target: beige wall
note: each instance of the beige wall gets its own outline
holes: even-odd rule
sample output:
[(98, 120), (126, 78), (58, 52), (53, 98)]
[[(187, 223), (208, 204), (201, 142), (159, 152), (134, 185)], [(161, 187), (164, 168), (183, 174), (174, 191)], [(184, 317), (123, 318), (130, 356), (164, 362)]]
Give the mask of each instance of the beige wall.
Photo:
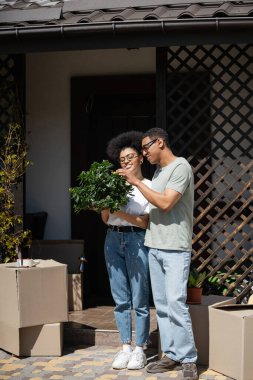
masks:
[(155, 73), (155, 48), (129, 50), (125, 49), (50, 53), (31, 54), (27, 55), (26, 89), (27, 103), (27, 122), (28, 140), (30, 144), (30, 159), (34, 162), (27, 171), (26, 186), (26, 212), (48, 211), (48, 217), (44, 239), (69, 239), (71, 234), (70, 217), (70, 199), (68, 190), (70, 186), (70, 81), (72, 76), (105, 75), (112, 75), (132, 73)]

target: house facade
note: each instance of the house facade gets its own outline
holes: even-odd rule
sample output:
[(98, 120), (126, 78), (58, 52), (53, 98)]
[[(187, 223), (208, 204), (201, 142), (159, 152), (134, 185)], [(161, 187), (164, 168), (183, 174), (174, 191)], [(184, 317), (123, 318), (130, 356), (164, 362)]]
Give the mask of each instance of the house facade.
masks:
[[(221, 273), (221, 280), (230, 295), (246, 294), (252, 290), (252, 210), (253, 76), (253, 2), (246, 1), (237, 3), (227, 1), (191, 2), (187, 5), (172, 1), (152, 0), (138, 1), (138, 8), (130, 1), (108, 1), (105, 7), (100, 1), (75, 1), (38, 2), (32, 1), (24, 3), (17, 1), (11, 5), (3, 0), (0, 5), (0, 73), (2, 80), (18, 83), (20, 96), (25, 110), (25, 125), (33, 164), (27, 171), (24, 189), (24, 213), (48, 212), (44, 240), (84, 239), (88, 258), (91, 293), (102, 297), (109, 292), (103, 259), (103, 241), (106, 230), (97, 214), (90, 212), (73, 215), (68, 188), (76, 183), (77, 175), (94, 161), (105, 159), (106, 142), (117, 133), (133, 129), (145, 130), (155, 125), (167, 129), (174, 152), (187, 158), (193, 167), (195, 178), (195, 219), (193, 242), (193, 260), (200, 271), (205, 270), (211, 275)], [(2, 101), (0, 118), (3, 128), (8, 120), (8, 106)], [(240, 275), (232, 286), (225, 281), (234, 274)], [(152, 170), (146, 165), (146, 176), (152, 176)]]

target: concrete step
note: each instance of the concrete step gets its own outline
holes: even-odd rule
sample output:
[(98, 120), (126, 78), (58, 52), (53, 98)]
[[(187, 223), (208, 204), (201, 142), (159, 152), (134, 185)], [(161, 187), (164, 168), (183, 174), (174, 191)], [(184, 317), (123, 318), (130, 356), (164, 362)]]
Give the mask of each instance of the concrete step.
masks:
[[(120, 346), (121, 344), (118, 331), (116, 330), (107, 330), (92, 328), (88, 328), (82, 325), (71, 322), (66, 322), (68, 323), (64, 323), (64, 342), (71, 345), (101, 345)], [(149, 342), (148, 346), (154, 348), (158, 347), (158, 331), (152, 331), (150, 335)], [(135, 334), (133, 331), (133, 342), (135, 339)]]

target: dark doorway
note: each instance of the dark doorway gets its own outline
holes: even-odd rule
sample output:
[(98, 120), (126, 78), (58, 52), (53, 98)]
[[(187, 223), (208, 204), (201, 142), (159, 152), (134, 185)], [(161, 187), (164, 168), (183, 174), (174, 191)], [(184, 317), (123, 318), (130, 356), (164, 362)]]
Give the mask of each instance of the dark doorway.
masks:
[[(114, 136), (122, 132), (133, 130), (145, 131), (155, 125), (155, 75), (133, 75), (131, 76), (84, 77), (76, 77), (71, 79), (71, 185), (75, 187), (77, 177), (82, 170), (87, 170), (94, 161), (101, 161), (108, 158), (105, 153), (107, 142)], [(72, 239), (85, 239), (85, 255), (88, 261), (85, 267), (84, 278), (84, 301), (85, 307), (100, 305), (113, 305), (104, 258), (103, 248), (106, 231), (106, 227), (102, 222), (100, 216), (94, 212), (86, 211), (76, 215), (72, 212)], [(146, 163), (143, 168), (144, 175), (150, 179), (154, 170)]]

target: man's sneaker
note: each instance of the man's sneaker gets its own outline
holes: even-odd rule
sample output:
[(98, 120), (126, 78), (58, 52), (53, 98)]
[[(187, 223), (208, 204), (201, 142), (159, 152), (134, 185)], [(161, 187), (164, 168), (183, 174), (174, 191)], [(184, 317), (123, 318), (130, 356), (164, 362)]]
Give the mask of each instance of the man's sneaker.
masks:
[(150, 363), (146, 368), (146, 371), (149, 373), (161, 373), (173, 370), (181, 370), (182, 368), (180, 362), (175, 361), (169, 358), (165, 355), (162, 359), (154, 363)]
[(133, 351), (132, 354), (127, 366), (127, 369), (131, 370), (135, 370), (139, 369), (144, 368), (147, 363), (146, 355), (142, 352), (137, 352)]
[(128, 363), (132, 354), (132, 352), (120, 351), (116, 354), (116, 355), (113, 361), (112, 366), (113, 369), (123, 369), (127, 368)]
[(199, 379), (198, 374), (197, 367), (195, 363), (182, 363), (182, 368), (183, 380), (197, 380)]

